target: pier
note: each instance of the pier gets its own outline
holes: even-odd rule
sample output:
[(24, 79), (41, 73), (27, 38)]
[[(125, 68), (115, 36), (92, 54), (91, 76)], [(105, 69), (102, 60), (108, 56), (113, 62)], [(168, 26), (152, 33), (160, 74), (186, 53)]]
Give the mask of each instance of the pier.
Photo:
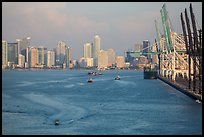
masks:
[(191, 90), (188, 89), (187, 86), (185, 86), (176, 82), (171, 81), (168, 79), (164, 77), (160, 76), (157, 77), (157, 78), (171, 86), (180, 91), (191, 98), (196, 100), (200, 100), (202, 103), (202, 95), (198, 94), (197, 94)]
[[(138, 54), (147, 55), (152, 54), (150, 55), (155, 56), (159, 60), (155, 64), (157, 67), (158, 78), (166, 83), (182, 92), (192, 98), (202, 101), (202, 29), (198, 27), (195, 16), (193, 10), (192, 3), (189, 7), (190, 11), (190, 19), (187, 14), (187, 10), (185, 7), (185, 16), (181, 13), (180, 17), (181, 23), (181, 27), (183, 31), (183, 34), (179, 34), (172, 29), (171, 21), (165, 3), (160, 10), (164, 32), (163, 36), (159, 30), (156, 19), (155, 24), (157, 39), (155, 39), (155, 43), (148, 47), (148, 52), (144, 49), (137, 51), (128, 51), (127, 54)], [(148, 72), (144, 71), (144, 74), (151, 74), (151, 71)], [(151, 64), (152, 62), (148, 62)]]

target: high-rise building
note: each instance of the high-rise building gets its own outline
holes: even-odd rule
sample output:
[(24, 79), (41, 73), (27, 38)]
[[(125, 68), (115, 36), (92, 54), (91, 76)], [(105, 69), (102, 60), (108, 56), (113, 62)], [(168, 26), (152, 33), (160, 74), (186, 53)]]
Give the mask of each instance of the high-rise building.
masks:
[(30, 53), (30, 49), (31, 47), (30, 46), (26, 48), (26, 52), (25, 61), (27, 66), (25, 66), (25, 67), (29, 66), (27, 67), (30, 67), (31, 58)]
[(114, 65), (116, 61), (115, 62), (116, 55), (114, 50), (112, 49), (108, 49), (107, 53), (108, 55), (108, 66), (110, 66)]
[[(134, 45), (134, 51), (136, 51), (137, 52), (142, 50), (143, 49), (143, 45), (138, 43)], [(134, 54), (135, 59), (136, 58), (139, 58), (140, 56), (140, 54)]]
[(42, 64), (40, 65), (45, 64), (45, 56), (44, 58), (45, 54), (45, 49), (43, 46), (37, 48), (38, 50), (38, 64)]
[[(150, 44), (151, 43), (147, 40), (144, 40), (143, 43), (143, 48), (144, 50), (142, 51), (147, 52), (151, 51)], [(143, 56), (146, 56), (149, 61), (151, 61), (151, 54), (146, 54)]]
[(53, 51), (47, 51), (47, 67), (51, 67), (55, 65), (55, 52)]
[(91, 43), (88, 43), (84, 44), (84, 58), (92, 58), (92, 48)]
[(116, 64), (117, 68), (120, 68), (118, 69), (123, 68), (125, 67), (125, 60), (124, 56), (117, 56), (116, 59)]
[(18, 57), (18, 65), (20, 68), (24, 68), (25, 60), (25, 56), (21, 54), (19, 54)]
[(130, 62), (132, 64), (135, 58), (134, 58), (130, 52), (127, 52), (126, 55), (127, 55), (126, 60), (126, 62)]
[(7, 41), (2, 41), (2, 67), (5, 66), (7, 66), (8, 60), (8, 46)]
[(8, 43), (8, 62), (13, 62), (11, 63), (17, 64), (18, 62), (18, 44), (16, 43)]
[(108, 55), (107, 51), (101, 50), (100, 51), (98, 55), (98, 67), (99, 69), (103, 69), (107, 67), (108, 65)]
[(57, 47), (56, 52), (57, 50), (56, 59), (56, 64), (62, 66), (62, 64), (66, 62), (66, 46), (65, 42), (61, 41), (59, 41)]
[(79, 63), (80, 67), (86, 68), (89, 67), (93, 67), (93, 58), (86, 58), (82, 57), (81, 59), (80, 57)]
[(85, 58), (86, 63), (86, 67), (93, 67), (93, 58)]
[(69, 46), (67, 47), (66, 45), (66, 67), (68, 68), (72, 68), (72, 51), (70, 47)]
[(98, 62), (96, 61), (98, 61), (97, 57), (98, 59), (98, 55), (100, 51), (100, 49), (101, 41), (99, 36), (97, 35), (94, 36), (93, 49), (93, 53), (92, 57), (94, 58), (94, 66), (98, 66)]
[(26, 37), (28, 38), (16, 39), (16, 40), (18, 44), (18, 55), (21, 54), (25, 56), (25, 60), (27, 58), (26, 55), (26, 48), (30, 46), (31, 40), (31, 38), (30, 37)]
[(31, 56), (30, 61), (30, 67), (33, 68), (31, 67), (36, 67), (36, 66), (38, 63), (38, 49), (34, 47), (31, 47), (30, 50), (30, 58)]

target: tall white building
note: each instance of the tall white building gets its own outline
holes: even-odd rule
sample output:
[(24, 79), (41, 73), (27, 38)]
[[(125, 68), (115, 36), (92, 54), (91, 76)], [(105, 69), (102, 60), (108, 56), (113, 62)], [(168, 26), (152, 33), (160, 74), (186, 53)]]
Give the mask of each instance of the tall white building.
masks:
[(107, 67), (108, 65), (108, 55), (107, 51), (101, 50), (100, 51), (98, 55), (98, 69), (102, 69)]
[(55, 52), (53, 51), (47, 51), (47, 67), (51, 67), (55, 65)]
[(2, 41), (2, 67), (5, 66), (7, 66), (8, 58), (8, 46), (7, 41)]
[(112, 66), (112, 64), (115, 64), (116, 53), (115, 52), (113, 49), (108, 49), (107, 53), (108, 55), (108, 66)]
[(97, 35), (94, 36), (93, 48), (93, 52), (94, 64), (96, 66), (98, 66), (98, 61), (97, 63), (98, 57), (98, 55), (100, 51), (101, 46), (100, 48), (101, 44), (101, 41), (99, 36)]
[(92, 58), (92, 48), (91, 43), (88, 43), (84, 44), (84, 58)]
[(61, 41), (59, 41), (57, 47), (56, 52), (57, 50), (56, 57), (56, 61), (57, 65), (61, 65), (66, 62), (66, 46), (65, 42)]

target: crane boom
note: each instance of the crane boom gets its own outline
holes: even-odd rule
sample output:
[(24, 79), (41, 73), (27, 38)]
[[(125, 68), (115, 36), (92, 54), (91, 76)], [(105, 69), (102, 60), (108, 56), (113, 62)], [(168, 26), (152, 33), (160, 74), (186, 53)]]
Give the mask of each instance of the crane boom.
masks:
[(173, 49), (171, 37), (171, 32), (169, 22), (168, 13), (166, 9), (166, 5), (164, 4), (162, 7), (162, 9), (160, 11), (162, 19), (162, 20), (164, 31), (166, 43), (167, 48), (168, 52), (174, 51), (173, 50)]

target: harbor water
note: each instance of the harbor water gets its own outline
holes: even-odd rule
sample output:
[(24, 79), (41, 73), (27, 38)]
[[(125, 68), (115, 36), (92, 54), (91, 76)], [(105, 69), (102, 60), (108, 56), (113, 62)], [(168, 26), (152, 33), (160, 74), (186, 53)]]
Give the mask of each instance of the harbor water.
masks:
[[(94, 76), (86, 75), (91, 71), (85, 70), (2, 70), (2, 135), (8, 135), (31, 134), (38, 135), (51, 134), (56, 135), (65, 134), (76, 135), (113, 135), (118, 134), (127, 135), (131, 134), (138, 135), (202, 135), (202, 104), (198, 103), (194, 100), (163, 82), (158, 79), (143, 79), (143, 71), (124, 70), (116, 71), (118, 70), (102, 71), (102, 75)], [(56, 126), (54, 122), (57, 118), (60, 123)], [(91, 76), (93, 83), (86, 82)], [(121, 80), (114, 80), (118, 74)]]

